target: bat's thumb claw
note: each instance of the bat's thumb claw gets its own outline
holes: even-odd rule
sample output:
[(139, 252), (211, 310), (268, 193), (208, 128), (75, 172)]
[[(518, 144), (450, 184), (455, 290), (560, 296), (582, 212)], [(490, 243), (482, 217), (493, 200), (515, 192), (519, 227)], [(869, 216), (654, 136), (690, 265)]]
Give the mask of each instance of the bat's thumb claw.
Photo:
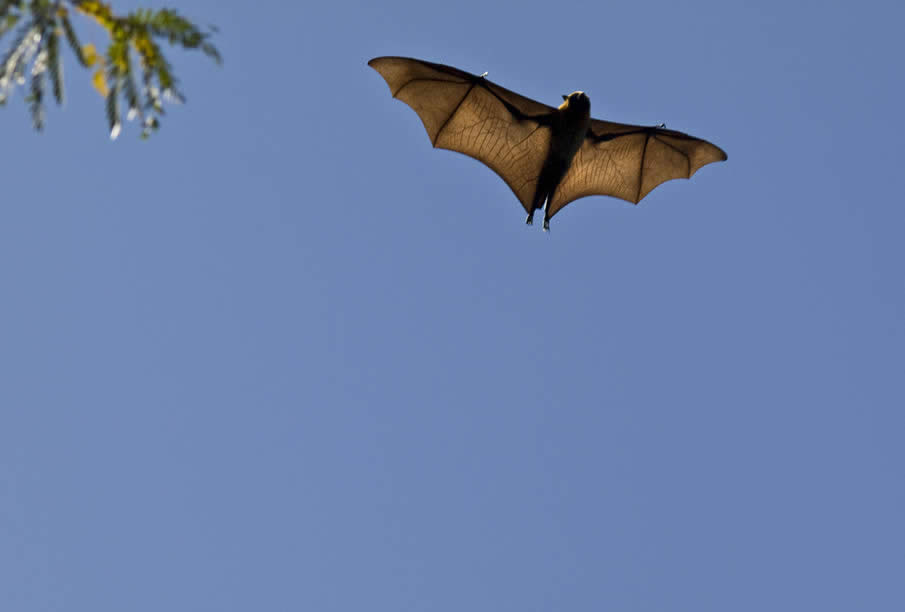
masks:
[(529, 225), (533, 225), (533, 214), (529, 214), (526, 219), (526, 224)]
[(543, 230), (546, 232), (549, 232), (550, 230), (550, 224), (549, 220), (545, 219), (544, 222), (543, 226)]

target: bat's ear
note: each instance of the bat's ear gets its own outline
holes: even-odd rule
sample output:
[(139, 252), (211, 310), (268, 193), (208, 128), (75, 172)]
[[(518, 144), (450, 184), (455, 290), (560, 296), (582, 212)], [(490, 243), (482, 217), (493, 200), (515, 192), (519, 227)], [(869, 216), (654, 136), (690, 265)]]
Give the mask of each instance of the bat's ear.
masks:
[(568, 99), (568, 95), (562, 95), (562, 98), (564, 101)]

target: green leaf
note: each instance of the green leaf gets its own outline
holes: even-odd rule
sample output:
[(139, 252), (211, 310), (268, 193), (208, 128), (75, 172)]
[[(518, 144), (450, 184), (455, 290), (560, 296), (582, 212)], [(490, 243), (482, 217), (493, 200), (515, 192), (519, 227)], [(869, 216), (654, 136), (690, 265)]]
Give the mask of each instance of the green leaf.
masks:
[[(185, 99), (178, 86), (178, 81), (161, 48), (163, 40), (187, 50), (196, 49), (220, 64), (223, 58), (210, 39), (217, 28), (202, 29), (172, 9), (139, 9), (124, 15), (115, 14), (108, 0), (0, 0), (0, 37), (16, 27), (11, 45), (0, 60), (0, 105), (4, 105), (14, 87), (21, 84), (29, 89), (26, 98), (36, 129), (42, 129), (45, 122), (45, 89), (49, 80), (56, 103), (63, 104), (65, 99), (62, 42), (64, 35), (80, 66), (93, 68), (92, 82), (105, 99), (105, 107), (111, 138), (115, 139), (121, 131), (123, 110), (120, 105), (125, 102), (128, 119), (141, 119), (141, 136), (146, 137), (160, 127), (159, 119), (164, 113), (163, 101), (184, 103)], [(70, 18), (71, 10), (77, 10), (99, 22), (110, 37), (106, 50), (102, 54), (91, 44), (82, 45)], [(138, 58), (140, 73), (133, 63), (133, 51)]]
[(62, 15), (60, 20), (69, 45), (72, 51), (81, 65), (87, 67), (90, 65), (87, 60), (83, 52), (82, 46), (79, 41), (77, 36), (67, 15)]
[(121, 130), (121, 124), (119, 103), (119, 99), (121, 84), (121, 79), (114, 65), (109, 70), (109, 79), (112, 83), (106, 99), (106, 110), (111, 140), (115, 140), (118, 136)]
[(130, 120), (138, 116), (143, 116), (141, 102), (137, 86), (133, 74), (131, 58), (127, 46), (124, 59), (126, 69), (122, 75), (124, 96), (128, 105), (127, 118)]
[(47, 49), (48, 54), (47, 59), (54, 95), (57, 104), (62, 104), (64, 100), (63, 71), (63, 67), (61, 57), (59, 51), (59, 38), (56, 32), (52, 30), (48, 32)]
[(44, 71), (42, 70), (34, 73), (31, 80), (31, 91), (28, 99), (34, 127), (39, 131), (43, 129), (45, 117), (43, 104), (44, 90)]
[(32, 43), (32, 37), (38, 31), (34, 21), (31, 21), (20, 28), (8, 52), (0, 63), (0, 89), (2, 89), (2, 82), (4, 78), (11, 78), (15, 73), (18, 65), (21, 59), (27, 52), (29, 47)]
[(11, 14), (4, 16), (0, 16), (0, 38), (10, 29), (16, 25), (21, 18), (21, 15), (15, 14)]
[(17, 0), (0, 0), (0, 18), (6, 17), (15, 4), (18, 4)]

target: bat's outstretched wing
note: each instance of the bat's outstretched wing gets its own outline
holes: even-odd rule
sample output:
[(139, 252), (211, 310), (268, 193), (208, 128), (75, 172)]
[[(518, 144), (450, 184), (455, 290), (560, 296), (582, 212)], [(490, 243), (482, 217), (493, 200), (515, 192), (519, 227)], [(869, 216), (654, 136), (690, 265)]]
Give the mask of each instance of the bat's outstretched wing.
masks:
[(590, 195), (607, 195), (623, 199), (636, 204), (661, 183), (675, 178), (690, 178), (698, 169), (707, 164), (728, 159), (726, 153), (718, 147), (708, 142), (683, 133), (658, 127), (648, 127), (615, 123), (593, 119), (586, 137), (559, 186), (552, 201), (547, 203), (550, 218), (573, 200)]
[(526, 210), (530, 212), (539, 176), (550, 147), (550, 121), (555, 109), (512, 92), (484, 78), (447, 66), (409, 58), (393, 57), (379, 57), (368, 62), (386, 81), (394, 97), (406, 103), (419, 115), (434, 147), (460, 152), (486, 164), (508, 184)]

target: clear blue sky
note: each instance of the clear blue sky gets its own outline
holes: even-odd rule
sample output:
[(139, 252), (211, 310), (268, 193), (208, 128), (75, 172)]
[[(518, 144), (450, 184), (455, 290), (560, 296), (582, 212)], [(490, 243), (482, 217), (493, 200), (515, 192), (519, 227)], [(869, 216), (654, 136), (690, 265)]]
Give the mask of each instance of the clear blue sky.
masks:
[[(4, 155), (0, 237), (0, 609), (155, 612), (248, 610), (489, 612), (538, 610), (841, 611), (901, 612), (905, 607), (905, 208), (901, 191), (904, 135), (902, 2), (571, 2), (558, 9), (552, 2), (232, 2), (180, 1), (184, 14), (220, 26), (225, 66), (173, 52), (190, 103), (170, 110), (160, 135), (141, 143), (132, 125), (114, 144), (107, 139), (102, 103), (72, 61), (66, 66), (70, 100), (62, 111), (50, 109), (46, 134), (33, 134), (22, 98), (0, 111)], [(365, 61), (377, 55), (406, 55), (452, 64), (550, 104), (575, 88), (587, 91), (597, 118), (668, 126), (714, 141), (730, 159), (658, 188), (639, 206), (601, 197), (574, 202), (554, 219), (551, 234), (524, 225), (524, 213), (506, 185), (474, 159), (431, 148), (421, 125)], [(157, 4), (116, 0), (119, 7)]]

